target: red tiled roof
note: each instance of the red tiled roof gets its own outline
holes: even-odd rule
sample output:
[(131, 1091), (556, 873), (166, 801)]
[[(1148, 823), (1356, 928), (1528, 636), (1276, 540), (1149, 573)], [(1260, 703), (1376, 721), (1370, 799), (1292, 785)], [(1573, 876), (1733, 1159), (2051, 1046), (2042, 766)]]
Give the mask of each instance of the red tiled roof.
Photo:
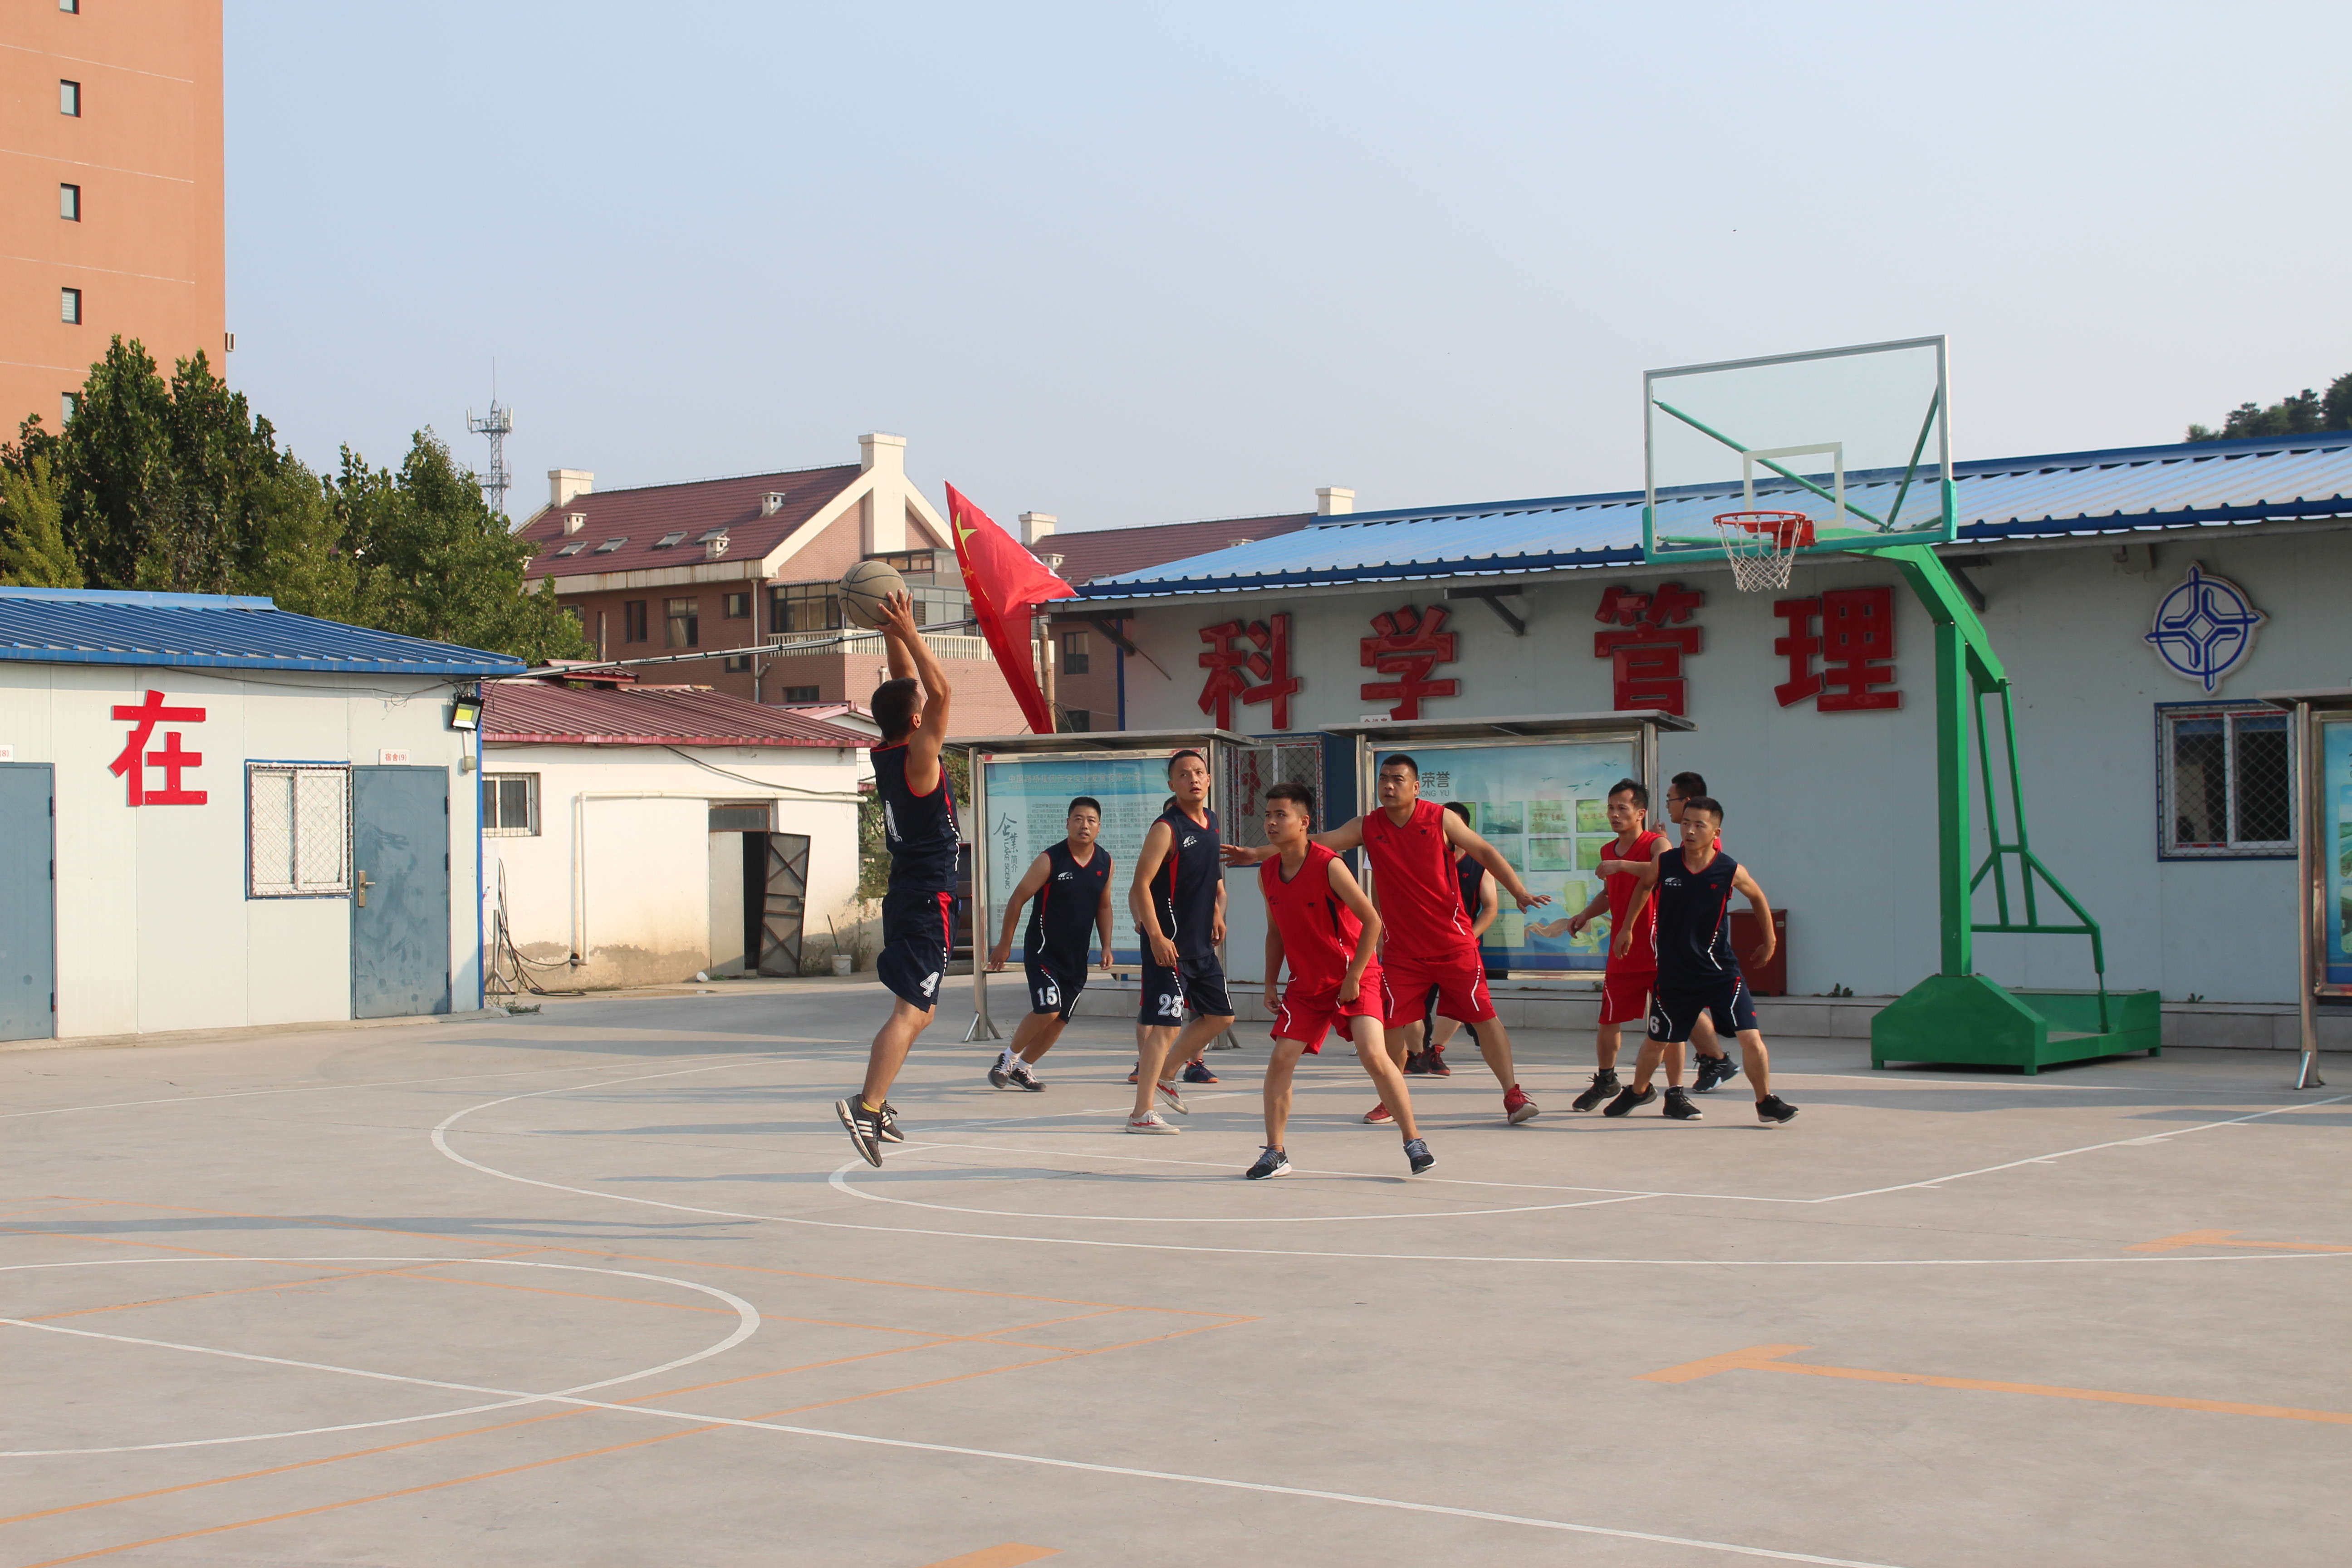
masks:
[[(582, 494), (561, 508), (544, 509), (520, 531), (541, 548), (527, 568), (527, 575), (564, 577), (692, 564), (706, 559), (700, 536), (718, 528), (729, 531), (729, 559), (764, 556), (845, 489), (863, 470), (856, 464)], [(761, 516), (762, 498), (771, 491), (785, 496), (784, 503), (772, 515)], [(583, 513), (587, 521), (576, 532), (565, 533), (565, 514)], [(685, 538), (670, 548), (656, 548), (664, 535), (683, 531)], [(614, 537), (627, 540), (618, 550), (599, 553), (598, 547)], [(554, 552), (575, 542), (586, 546), (575, 554), (560, 557)]]
[(1263, 539), (1297, 531), (1318, 520), (1314, 512), (1176, 523), (1053, 535), (1034, 548), (1039, 556), (1058, 552), (1064, 558), (1056, 574), (1074, 585), (1097, 578), (1132, 572), (1227, 548), (1241, 541)]
[(480, 732), (484, 741), (616, 745), (704, 745), (866, 748), (873, 737), (814, 719), (719, 693), (675, 689), (574, 688), (542, 679), (486, 681)]

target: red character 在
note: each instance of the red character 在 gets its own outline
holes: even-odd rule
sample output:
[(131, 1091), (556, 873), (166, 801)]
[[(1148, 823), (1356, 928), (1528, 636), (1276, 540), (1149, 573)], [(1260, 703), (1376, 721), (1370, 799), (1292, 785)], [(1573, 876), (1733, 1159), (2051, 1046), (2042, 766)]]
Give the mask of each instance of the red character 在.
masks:
[[(206, 805), (209, 792), (184, 787), (183, 773), (202, 765), (204, 753), (184, 750), (179, 731), (167, 731), (161, 751), (145, 750), (158, 723), (202, 723), (207, 711), (200, 707), (167, 707), (163, 694), (149, 689), (139, 706), (117, 705), (112, 708), (112, 718), (134, 725), (125, 745), (108, 771), (126, 780), (128, 805)], [(163, 771), (165, 787), (154, 790), (145, 788), (144, 769), (151, 767)]]
[[(1775, 696), (1783, 708), (1815, 696), (1819, 712), (1900, 710), (1903, 696), (1899, 689), (1875, 690), (1871, 688), (1891, 686), (1895, 679), (1894, 590), (1889, 586), (1828, 590), (1819, 596), (1776, 601), (1773, 613), (1788, 622), (1788, 634), (1775, 640), (1773, 652), (1789, 659), (1789, 679), (1775, 687)], [(1828, 667), (1817, 674), (1811, 666), (1817, 655)], [(1818, 636), (1811, 628), (1815, 616), (1822, 622)]]
[[(1271, 704), (1271, 718), (1275, 730), (1287, 730), (1290, 722), (1288, 700), (1303, 685), (1290, 670), (1290, 616), (1285, 612), (1251, 624), (1236, 619), (1200, 629), (1199, 636), (1211, 647), (1199, 656), (1199, 665), (1210, 671), (1197, 703), (1202, 713), (1213, 715), (1217, 729), (1232, 728), (1234, 701), (1237, 697), (1244, 705)], [(1244, 640), (1255, 646), (1255, 650), (1244, 646)]]
[(1420, 609), (1409, 605), (1392, 612), (1383, 612), (1371, 618), (1379, 636), (1360, 639), (1360, 664), (1396, 679), (1361, 684), (1360, 694), (1365, 700), (1391, 700), (1390, 718), (1400, 721), (1422, 718), (1421, 703), (1427, 699), (1459, 695), (1458, 679), (1429, 679), (1435, 664), (1456, 660), (1458, 635), (1443, 630), (1450, 613), (1441, 605)]
[(1649, 595), (1618, 584), (1604, 591), (1595, 619), (1621, 628), (1595, 633), (1595, 656), (1612, 661), (1612, 706), (1619, 710), (1654, 709), (1679, 715), (1686, 711), (1687, 683), (1681, 661), (1704, 648), (1703, 627), (1685, 624), (1705, 603), (1705, 593), (1669, 581)]

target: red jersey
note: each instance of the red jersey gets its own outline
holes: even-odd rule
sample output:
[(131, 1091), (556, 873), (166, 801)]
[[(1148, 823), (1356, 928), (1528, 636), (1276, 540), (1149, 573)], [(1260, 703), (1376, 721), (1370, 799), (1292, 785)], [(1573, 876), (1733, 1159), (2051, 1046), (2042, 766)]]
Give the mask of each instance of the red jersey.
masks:
[(1418, 800), (1405, 826), (1396, 826), (1383, 809), (1376, 808), (1360, 817), (1364, 843), (1374, 873), (1373, 894), (1384, 925), (1383, 949), (1413, 959), (1447, 960), (1477, 949), (1470, 914), (1464, 907), (1459, 877), (1443, 826), (1444, 808), (1434, 802)]
[[(1362, 923), (1331, 889), (1328, 868), (1338, 858), (1331, 850), (1310, 842), (1305, 860), (1296, 876), (1285, 880), (1279, 855), (1258, 866), (1260, 886), (1272, 921), (1283, 942), (1284, 954), (1295, 984), (1312, 994), (1338, 989), (1354, 958)], [(1377, 991), (1378, 965), (1368, 965), (1364, 984), (1367, 991)]]
[[(1657, 901), (1654, 893), (1644, 906), (1629, 948), (1621, 957), (1615, 950), (1614, 936), (1622, 929), (1639, 879), (1636, 873), (1620, 873), (1605, 879), (1612, 940), (1606, 967), (1610, 972), (1631, 974), (1654, 973), (1658, 967), (1656, 935)], [(1608, 858), (1636, 862), (1647, 862), (1670, 847), (1665, 834), (1654, 830), (1643, 830), (1629, 848), (1620, 852), (1612, 844), (1604, 853)]]

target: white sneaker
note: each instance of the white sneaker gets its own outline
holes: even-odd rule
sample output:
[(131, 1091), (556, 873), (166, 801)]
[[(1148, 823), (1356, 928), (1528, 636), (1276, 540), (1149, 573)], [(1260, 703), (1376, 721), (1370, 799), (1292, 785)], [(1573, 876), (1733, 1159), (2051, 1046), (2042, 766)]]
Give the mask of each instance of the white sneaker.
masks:
[(1157, 1084), (1157, 1090), (1166, 1107), (1180, 1115), (1189, 1115), (1189, 1109), (1171, 1082), (1162, 1081)]
[(1180, 1133), (1181, 1130), (1160, 1116), (1155, 1110), (1128, 1121), (1125, 1131), (1130, 1133), (1156, 1135), (1174, 1135)]

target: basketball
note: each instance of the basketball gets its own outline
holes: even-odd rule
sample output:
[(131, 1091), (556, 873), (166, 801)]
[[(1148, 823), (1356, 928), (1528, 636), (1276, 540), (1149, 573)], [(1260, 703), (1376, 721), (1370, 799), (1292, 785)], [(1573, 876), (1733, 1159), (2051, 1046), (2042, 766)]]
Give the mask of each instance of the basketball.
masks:
[(879, 611), (887, 597), (905, 591), (905, 582), (898, 571), (883, 562), (868, 560), (858, 563), (841, 579), (838, 587), (846, 616), (856, 626), (871, 629), (880, 625)]

